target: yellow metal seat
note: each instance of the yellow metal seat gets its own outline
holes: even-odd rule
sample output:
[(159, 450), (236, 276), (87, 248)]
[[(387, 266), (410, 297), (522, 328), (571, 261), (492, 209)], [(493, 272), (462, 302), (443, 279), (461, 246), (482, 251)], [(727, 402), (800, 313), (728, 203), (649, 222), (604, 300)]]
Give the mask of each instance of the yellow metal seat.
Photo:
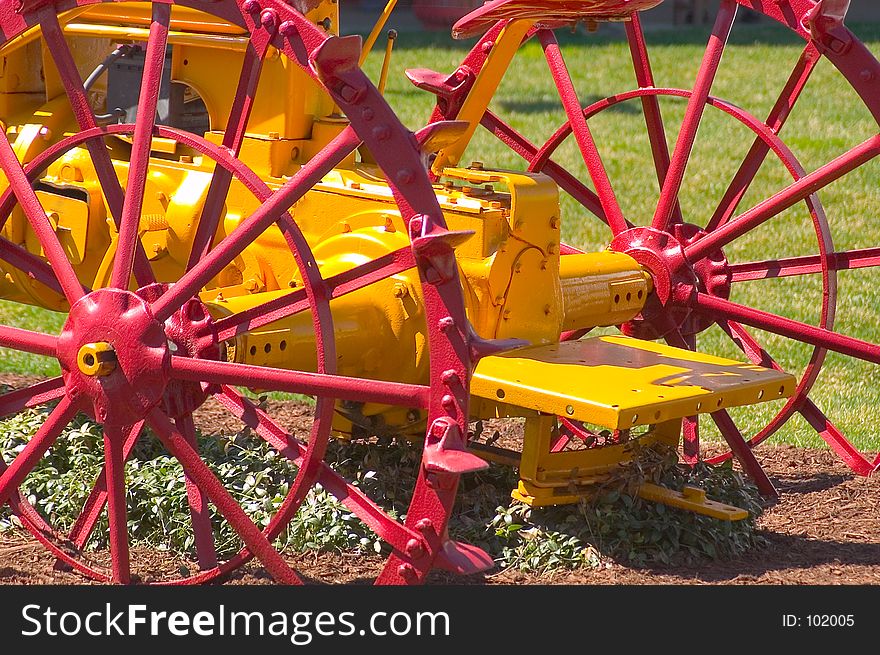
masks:
[(623, 429), (654, 424), (697, 414), (789, 397), (795, 389), (796, 379), (788, 374), (754, 365), (622, 336), (604, 336), (552, 345), (527, 347), (485, 358), (477, 365), (471, 386), (471, 395), (505, 404), (557, 415), (613, 429)]
[[(603, 336), (574, 342), (522, 348), (480, 360), (470, 385), (479, 416), (526, 416), (522, 454), (474, 444), (472, 448), (482, 457), (519, 466), (520, 481), (513, 497), (534, 506), (575, 503), (632, 457), (637, 444), (661, 443), (677, 447), (683, 417), (792, 396), (796, 385), (796, 378), (783, 372), (622, 336)], [(606, 446), (554, 452), (553, 445), (558, 416), (619, 431), (625, 438)], [(694, 490), (676, 492), (645, 483), (638, 493), (646, 498), (726, 520), (739, 520), (748, 515), (744, 510), (714, 502)], [(642, 425), (640, 437), (631, 439), (629, 429)]]

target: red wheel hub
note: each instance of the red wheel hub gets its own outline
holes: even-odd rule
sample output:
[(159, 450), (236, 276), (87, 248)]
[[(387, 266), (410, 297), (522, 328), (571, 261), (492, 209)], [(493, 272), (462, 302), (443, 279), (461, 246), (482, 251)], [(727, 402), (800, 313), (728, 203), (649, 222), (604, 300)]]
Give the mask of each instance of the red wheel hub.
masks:
[(685, 336), (699, 333), (713, 324), (710, 318), (693, 314), (687, 306), (676, 301), (698, 291), (727, 299), (731, 289), (731, 276), (727, 259), (720, 249), (692, 265), (685, 256), (684, 248), (705, 236), (706, 232), (693, 224), (675, 224), (669, 233), (649, 227), (634, 227), (616, 236), (610, 246), (612, 250), (624, 253), (634, 258), (650, 273), (654, 288), (641, 313), (633, 320), (622, 326), (622, 330), (629, 335), (652, 340), (661, 338), (677, 329)]
[[(94, 417), (104, 424), (124, 426), (139, 422), (163, 397), (170, 375), (170, 351), (163, 326), (154, 319), (146, 301), (133, 292), (117, 289), (100, 289), (87, 294), (72, 306), (67, 320), (59, 337), (57, 351), (68, 396), (72, 399), (87, 398), (91, 402)], [(112, 360), (112, 370), (105, 373), (87, 372), (81, 364), (81, 351), (90, 344), (101, 344), (110, 348), (106, 350)]]
[[(207, 307), (195, 297), (187, 301), (165, 321), (164, 330), (171, 354), (199, 359), (219, 360), (222, 355), (216, 332), (213, 328), (213, 319)], [(207, 385), (191, 381), (172, 379), (167, 384), (162, 399), (162, 408), (170, 418), (177, 419), (190, 414), (203, 404), (209, 395)], [(140, 289), (137, 294), (152, 304), (168, 289), (170, 285), (157, 283)]]

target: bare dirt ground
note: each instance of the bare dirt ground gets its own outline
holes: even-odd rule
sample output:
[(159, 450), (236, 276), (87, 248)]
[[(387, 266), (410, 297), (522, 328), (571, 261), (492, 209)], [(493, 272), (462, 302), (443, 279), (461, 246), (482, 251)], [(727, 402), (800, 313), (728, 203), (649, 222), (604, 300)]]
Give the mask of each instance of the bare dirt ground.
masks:
[[(430, 582), (440, 584), (767, 584), (880, 584), (880, 477), (858, 478), (828, 450), (801, 449), (789, 446), (762, 446), (758, 456), (782, 495), (780, 501), (767, 509), (758, 522), (770, 545), (732, 560), (708, 560), (698, 564), (636, 569), (608, 560), (598, 568), (536, 576), (513, 571), (491, 571), (484, 575), (461, 578), (441, 573), (432, 574)], [(28, 535), (0, 535), (0, 584), (82, 584), (88, 582), (78, 574), (54, 570), (52, 557)], [(371, 583), (383, 564), (382, 559), (351, 555), (307, 554), (289, 558), (308, 583)], [(295, 434), (301, 433), (309, 420), (307, 408), (286, 403), (271, 403), (270, 413)], [(171, 555), (158, 551), (136, 550), (133, 559), (143, 581), (151, 579), (150, 571), (168, 570)], [(196, 418), (203, 432), (239, 428), (235, 420), (206, 403)], [(272, 581), (258, 565), (251, 564), (233, 574), (228, 584), (266, 584)]]

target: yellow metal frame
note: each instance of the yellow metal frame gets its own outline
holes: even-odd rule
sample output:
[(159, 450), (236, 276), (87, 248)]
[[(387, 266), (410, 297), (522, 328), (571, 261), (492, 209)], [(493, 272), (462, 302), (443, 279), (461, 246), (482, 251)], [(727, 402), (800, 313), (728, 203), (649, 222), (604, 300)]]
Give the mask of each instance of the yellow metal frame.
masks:
[(516, 20), (509, 23), (500, 33), (455, 120), (468, 121), (468, 128), (459, 140), (439, 152), (432, 165), (432, 169), (435, 174), (440, 174), (445, 167), (458, 164), (504, 75), (527, 33), (535, 22), (531, 20)]

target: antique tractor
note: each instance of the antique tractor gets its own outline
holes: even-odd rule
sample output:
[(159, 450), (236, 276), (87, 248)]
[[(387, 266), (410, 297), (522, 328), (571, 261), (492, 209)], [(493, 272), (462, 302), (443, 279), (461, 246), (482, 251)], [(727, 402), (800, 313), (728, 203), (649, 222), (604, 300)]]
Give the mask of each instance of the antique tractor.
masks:
[[(59, 561), (96, 580), (131, 581), (124, 466), (146, 427), (183, 466), (200, 572), (165, 583), (195, 583), (219, 578), (255, 556), (280, 583), (301, 580), (272, 544), (317, 483), (330, 492), (391, 547), (378, 583), (419, 583), (435, 566), (466, 574), (492, 566), (486, 552), (450, 539), (446, 530), (460, 477), (500, 460), (520, 468), (515, 497), (535, 506), (575, 502), (631, 458), (637, 445), (659, 442), (678, 447), (691, 464), (700, 457), (699, 416), (709, 414), (729, 447), (712, 461), (735, 457), (767, 496), (776, 492), (751, 450), (798, 412), (862, 475), (879, 466), (857, 451), (807, 397), (828, 351), (880, 363), (880, 346), (834, 332), (837, 270), (876, 267), (877, 248), (836, 251), (817, 191), (880, 154), (878, 135), (808, 174), (778, 134), (821, 58), (828, 58), (875, 118), (880, 118), (880, 64), (842, 23), (849, 2), (800, 0), (723, 0), (693, 89), (656, 87), (638, 13), (662, 0), (493, 0), (461, 19), (454, 34), (481, 37), (456, 72), (407, 71), (411, 81), (439, 98), (430, 124), (414, 133), (406, 129), (362, 70), (361, 38), (340, 36), (337, 0), (182, 0), (126, 3), (95, 0), (0, 0), (0, 118), (6, 138), (0, 139), (0, 298), (68, 314), (59, 335), (0, 325), (0, 346), (57, 360), (62, 374), (0, 395), (3, 417), (49, 403), (48, 418), (21, 451), (0, 464), (0, 499)], [(211, 397), (299, 468), (285, 500), (268, 525), (257, 526), (199, 455), (192, 413)], [(739, 4), (783, 24), (804, 41), (806, 49), (765, 121), (709, 93)], [(104, 466), (73, 528), (64, 535), (18, 489), (78, 412), (103, 425)], [(656, 213), (641, 225), (621, 209), (586, 120), (629, 99), (641, 103), (660, 190)], [(396, 519), (324, 462), (330, 438), (367, 439), (390, 434), (422, 444), (422, 462), (405, 520)], [(711, 107), (753, 132), (755, 142), (717, 211), (686, 219), (677, 199), (702, 116)], [(561, 55), (554, 28), (622, 20), (630, 43), (637, 89), (581, 106)], [(543, 146), (534, 144), (488, 109), (488, 103), (522, 43), (539, 40), (568, 119)], [(814, 254), (734, 264), (726, 247), (789, 207), (804, 203), (810, 214)], [(743, 281), (794, 276), (819, 278), (821, 318), (816, 326), (733, 302), (731, 290)], [(561, 189), (608, 226), (607, 250), (584, 254), (561, 242)], [(268, 415), (247, 390), (290, 392), (314, 398), (314, 421), (308, 440), (298, 440)], [(528, 161), (523, 172), (456, 165), (481, 123)], [(646, 484), (643, 497), (733, 521), (746, 514), (689, 488), (681, 493)], [(812, 352), (802, 370), (788, 374), (747, 330), (749, 326), (810, 345)], [(471, 421), (501, 417), (525, 419), (521, 453), (475, 441)], [(736, 213), (758, 170), (772, 152), (794, 182), (750, 209)], [(696, 336), (717, 324), (743, 352), (747, 363), (695, 351)], [(743, 437), (727, 410), (770, 401), (779, 407), (761, 430)], [(244, 547), (231, 558), (218, 557), (209, 502), (240, 536)], [(675, 146), (668, 148), (659, 99), (681, 97), (688, 104)], [(106, 507), (111, 565), (98, 567), (85, 549)], [(554, 153), (571, 133), (583, 158), (590, 183), (553, 161)], [(594, 327), (620, 326), (618, 334), (583, 337)]]

